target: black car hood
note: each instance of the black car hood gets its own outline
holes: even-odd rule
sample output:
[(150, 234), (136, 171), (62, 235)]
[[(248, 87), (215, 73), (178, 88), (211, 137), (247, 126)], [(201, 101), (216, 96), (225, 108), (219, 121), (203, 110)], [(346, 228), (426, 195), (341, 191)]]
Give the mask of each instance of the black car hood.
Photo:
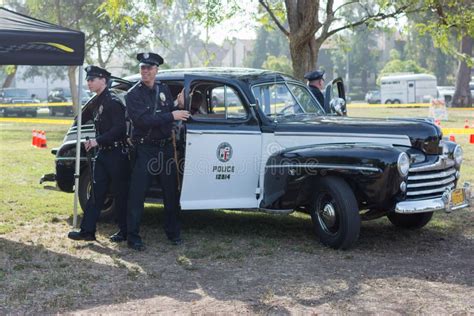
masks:
[(358, 118), (334, 116), (322, 116), (300, 115), (298, 116), (282, 117), (278, 117), (274, 131), (278, 133), (316, 133), (333, 133), (342, 135), (345, 134), (374, 134), (397, 135), (406, 135), (410, 140), (412, 146), (421, 150), (428, 154), (439, 154), (439, 143), (442, 137), (441, 130), (435, 125), (429, 122), (418, 119), (388, 119)]

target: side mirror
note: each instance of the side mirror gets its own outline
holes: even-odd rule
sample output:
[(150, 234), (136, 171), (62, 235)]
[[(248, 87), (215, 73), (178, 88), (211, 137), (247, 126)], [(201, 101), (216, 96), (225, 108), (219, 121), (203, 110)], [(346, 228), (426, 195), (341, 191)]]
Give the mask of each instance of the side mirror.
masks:
[(345, 100), (341, 98), (336, 97), (331, 100), (330, 103), (331, 112), (335, 113), (340, 116), (347, 116), (347, 108)]

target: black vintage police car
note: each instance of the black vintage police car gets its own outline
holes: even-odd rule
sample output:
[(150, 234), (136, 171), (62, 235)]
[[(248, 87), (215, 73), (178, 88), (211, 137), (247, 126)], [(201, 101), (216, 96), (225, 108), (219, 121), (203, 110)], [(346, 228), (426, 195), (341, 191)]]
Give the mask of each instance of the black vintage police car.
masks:
[[(226, 209), (273, 212), (279, 214), (302, 210), (310, 213), (315, 231), (323, 244), (340, 249), (350, 248), (358, 239), (361, 221), (387, 216), (394, 225), (409, 228), (421, 228), (429, 222), (434, 211), (443, 210), (448, 212), (470, 206), (470, 184), (458, 185), (463, 150), (455, 143), (443, 140), (440, 129), (428, 121), (420, 119), (375, 119), (353, 118), (345, 116), (344, 88), (341, 80), (334, 80), (326, 89), (326, 104), (320, 106), (304, 84), (290, 76), (266, 70), (227, 68), (205, 68), (160, 71), (156, 79), (168, 84), (175, 97), (184, 87), (186, 106), (193, 114), (191, 119), (182, 126), (178, 126), (177, 149), (181, 162), (181, 206), (183, 210)], [(59, 149), (52, 150), (56, 157), (56, 183), (60, 190), (73, 193), (76, 127), (72, 126)], [(88, 192), (90, 177), (83, 152), (81, 163), (80, 200), (83, 208)], [(140, 77), (134, 76), (112, 83), (112, 89), (121, 96)], [(94, 137), (94, 127), (88, 121), (82, 127), (83, 137)], [(155, 201), (161, 197), (158, 183), (149, 190), (148, 197)], [(195, 102), (196, 95), (200, 95), (199, 102)]]

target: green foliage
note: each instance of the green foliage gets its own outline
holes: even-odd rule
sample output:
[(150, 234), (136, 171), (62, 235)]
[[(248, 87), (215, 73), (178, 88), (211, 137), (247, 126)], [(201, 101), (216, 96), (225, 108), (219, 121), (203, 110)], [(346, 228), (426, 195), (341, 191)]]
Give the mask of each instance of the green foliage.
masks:
[(291, 74), (293, 71), (291, 64), (291, 61), (285, 56), (281, 56), (277, 57), (275, 56), (269, 55), (265, 61), (262, 66), (265, 69), (276, 71), (288, 74)]
[(416, 28), (421, 35), (428, 34), (432, 37), (435, 46), (444, 52), (466, 62), (471, 68), (474, 64), (474, 60), (472, 55), (464, 54), (460, 53), (458, 49), (458, 44), (463, 36), (469, 36), (474, 39), (474, 2), (471, 0), (421, 0), (421, 6), (422, 10), (428, 12), (433, 12), (430, 19), (428, 18), (415, 24)]
[(270, 27), (262, 26), (257, 30), (257, 36), (254, 49), (249, 57), (243, 62), (246, 66), (254, 68), (261, 68), (263, 64), (267, 59), (267, 57), (271, 55), (276, 56), (289, 56), (289, 52), (288, 41), (286, 37), (278, 30), (274, 29)]
[[(416, 25), (421, 22), (436, 19), (435, 13), (431, 11), (421, 11), (408, 15), (409, 21), (403, 32), (406, 37), (405, 55), (416, 61), (421, 66), (428, 69), (430, 72), (434, 73), (437, 78), (439, 85), (454, 85), (456, 59), (453, 55), (445, 53), (439, 48), (435, 47), (433, 39), (429, 33), (421, 34), (419, 33)], [(453, 43), (457, 42), (455, 32), (449, 35), (449, 41)]]
[(188, 1), (192, 4), (192, 10), (189, 16), (195, 19), (202, 25), (206, 27), (206, 29), (213, 27), (234, 16), (237, 12), (241, 11), (241, 7), (238, 1), (234, 0), (229, 0), (225, 1), (219, 0), (192, 0)]
[(386, 64), (380, 72), (379, 76), (377, 80), (377, 84), (380, 84), (380, 78), (386, 75), (396, 73), (416, 73), (414, 74), (421, 73), (430, 73), (428, 70), (422, 67), (413, 60), (409, 59), (409, 60), (392, 59)]

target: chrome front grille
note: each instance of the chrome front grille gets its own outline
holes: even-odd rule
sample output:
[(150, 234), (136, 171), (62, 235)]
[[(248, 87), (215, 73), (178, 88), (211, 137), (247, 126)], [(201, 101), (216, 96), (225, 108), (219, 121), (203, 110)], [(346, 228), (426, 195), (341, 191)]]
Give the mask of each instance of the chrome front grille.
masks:
[(441, 197), (443, 193), (446, 189), (454, 189), (455, 185), (457, 171), (454, 166), (454, 161), (444, 156), (440, 156), (437, 162), (433, 163), (433, 164), (410, 168), (407, 183), (407, 200), (428, 199), (428, 198)]

